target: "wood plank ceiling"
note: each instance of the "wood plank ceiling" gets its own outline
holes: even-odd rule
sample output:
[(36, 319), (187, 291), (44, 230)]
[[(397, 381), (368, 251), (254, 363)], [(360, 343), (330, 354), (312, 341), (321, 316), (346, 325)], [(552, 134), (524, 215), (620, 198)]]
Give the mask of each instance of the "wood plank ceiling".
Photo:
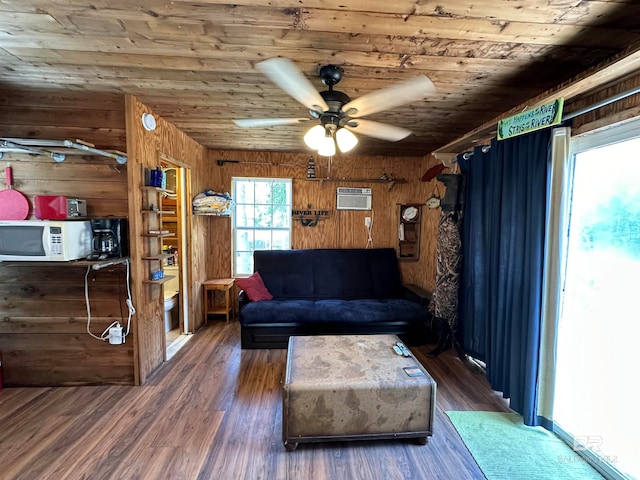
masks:
[(601, 1), (583, 0), (353, 0), (237, 0), (232, 5), (215, 0), (182, 1), (144, 0), (0, 0), (0, 88), (11, 90), (44, 89), (132, 93), (203, 145), (215, 149), (305, 152), (302, 136), (310, 124), (251, 129), (238, 128), (232, 118), (309, 117), (308, 111), (254, 68), (256, 62), (271, 57), (285, 57), (294, 61), (319, 90), (325, 89), (318, 77), (319, 66), (332, 63), (344, 68), (344, 77), (336, 88), (353, 98), (422, 73), (433, 81), (438, 91), (426, 100), (366, 117), (410, 129), (414, 135), (395, 143), (360, 137), (357, 154), (424, 156), (491, 118), (605, 60), (640, 39), (640, 5), (634, 0)]

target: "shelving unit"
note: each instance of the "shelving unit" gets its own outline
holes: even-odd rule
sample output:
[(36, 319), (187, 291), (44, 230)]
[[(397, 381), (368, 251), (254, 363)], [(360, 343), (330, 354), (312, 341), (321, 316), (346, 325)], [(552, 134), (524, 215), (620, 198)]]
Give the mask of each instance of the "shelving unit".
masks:
[(162, 200), (164, 194), (173, 194), (173, 191), (153, 186), (141, 185), (142, 207), (141, 211), (143, 223), (143, 232), (139, 235), (145, 239), (145, 253), (141, 259), (147, 263), (145, 278), (142, 283), (148, 285), (161, 285), (175, 277), (171, 276), (166, 276), (157, 280), (152, 280), (152, 273), (156, 268), (157, 264), (161, 269), (163, 261), (172, 255), (162, 253), (162, 239), (173, 237), (173, 233), (148, 233), (151, 231), (163, 231), (162, 214), (175, 214), (175, 212), (162, 209)]
[(415, 261), (419, 260), (420, 250), (421, 216), (422, 204), (399, 204), (398, 237), (398, 259), (408, 261)]

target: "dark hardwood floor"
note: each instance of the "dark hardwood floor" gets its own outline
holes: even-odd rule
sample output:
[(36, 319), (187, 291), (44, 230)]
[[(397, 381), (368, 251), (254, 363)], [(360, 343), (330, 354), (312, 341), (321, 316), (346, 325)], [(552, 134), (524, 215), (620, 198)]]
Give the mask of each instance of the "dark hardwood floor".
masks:
[(480, 479), (484, 477), (445, 414), (446, 410), (476, 410), (509, 411), (501, 395), (491, 390), (484, 376), (470, 373), (450, 350), (432, 360), (424, 355), (428, 348), (411, 348), (438, 382), (435, 433), (427, 445), (421, 446), (409, 440), (344, 442), (301, 444), (295, 452), (286, 452), (281, 441), (281, 401), (280, 390), (286, 356), (286, 350), (240, 350), (239, 323), (214, 322), (201, 331), (142, 387), (106, 386), (102, 387), (6, 388), (0, 394), (0, 479), (9, 479), (249, 479)]

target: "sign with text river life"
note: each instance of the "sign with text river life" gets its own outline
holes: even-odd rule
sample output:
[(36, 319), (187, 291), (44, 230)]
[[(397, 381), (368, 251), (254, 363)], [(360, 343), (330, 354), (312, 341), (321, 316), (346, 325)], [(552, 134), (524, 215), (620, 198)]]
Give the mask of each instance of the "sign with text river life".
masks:
[(553, 101), (503, 119), (498, 122), (497, 135), (497, 140), (503, 140), (534, 131), (560, 124), (562, 121), (564, 98), (560, 98)]

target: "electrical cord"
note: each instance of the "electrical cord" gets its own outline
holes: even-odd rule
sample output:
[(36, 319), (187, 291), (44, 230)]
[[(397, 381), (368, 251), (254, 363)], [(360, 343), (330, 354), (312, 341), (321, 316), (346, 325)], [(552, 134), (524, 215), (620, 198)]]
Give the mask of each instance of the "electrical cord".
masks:
[(375, 210), (371, 209), (371, 215), (369, 225), (364, 225), (367, 230), (367, 243), (365, 249), (372, 248), (373, 248), (373, 243), (372, 232), (374, 217), (374, 211)]
[(87, 313), (87, 333), (91, 336), (101, 341), (107, 341), (108, 335), (108, 331), (113, 325), (113, 323), (103, 331), (100, 336), (93, 334), (90, 329), (91, 317), (91, 310), (89, 298), (88, 276), (92, 269), (93, 268), (89, 265), (86, 272), (84, 281), (84, 285), (85, 301)]
[[(84, 285), (85, 301), (87, 313), (87, 333), (94, 338), (106, 342), (109, 338), (109, 331), (112, 327), (119, 326), (119, 322), (117, 321), (112, 322), (99, 336), (92, 333), (90, 328), (91, 320), (91, 310), (89, 296), (89, 290), (88, 277), (93, 267), (88, 265), (84, 280)], [(132, 303), (130, 285), (130, 261), (126, 259), (126, 275), (127, 297), (126, 302), (128, 309), (128, 315), (126, 332), (122, 332), (123, 344), (130, 332), (131, 318), (136, 312), (135, 308)]]
[(127, 329), (125, 333), (123, 333), (123, 344), (124, 340), (128, 336), (130, 332), (131, 318), (136, 312), (136, 310), (132, 302), (131, 296), (130, 283), (130, 260), (126, 260), (126, 276), (127, 294), (127, 298), (126, 302), (128, 309)]

